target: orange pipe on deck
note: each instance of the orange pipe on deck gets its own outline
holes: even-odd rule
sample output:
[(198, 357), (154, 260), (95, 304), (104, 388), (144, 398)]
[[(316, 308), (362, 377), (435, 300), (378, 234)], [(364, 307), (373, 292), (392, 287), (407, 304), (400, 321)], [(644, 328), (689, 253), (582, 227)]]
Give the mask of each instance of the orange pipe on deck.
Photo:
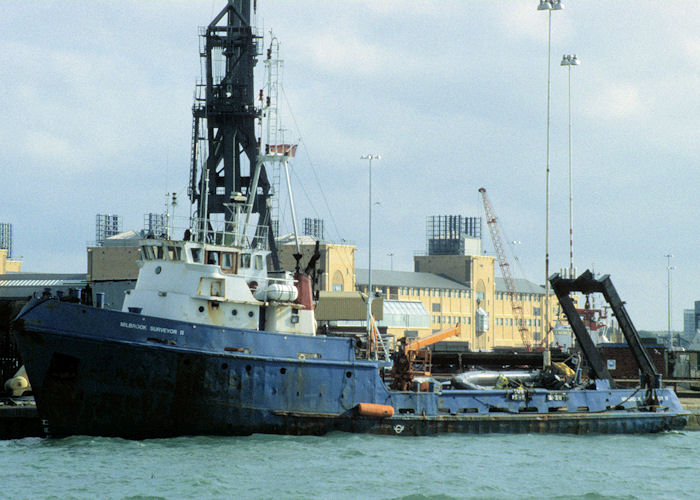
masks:
[(394, 412), (394, 408), (389, 405), (385, 405), (369, 403), (360, 403), (356, 405), (358, 415), (368, 417), (381, 418), (385, 418), (393, 416)]

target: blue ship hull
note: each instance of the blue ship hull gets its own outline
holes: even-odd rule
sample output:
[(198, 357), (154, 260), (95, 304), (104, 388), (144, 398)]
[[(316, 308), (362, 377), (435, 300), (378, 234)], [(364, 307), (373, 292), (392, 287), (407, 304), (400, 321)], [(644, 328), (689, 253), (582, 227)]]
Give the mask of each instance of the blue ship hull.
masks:
[[(320, 336), (314, 337), (214, 327), (95, 308), (52, 300), (31, 302), (19, 315), (13, 327), (35, 395), (39, 412), (50, 436), (81, 435), (117, 436), (136, 439), (184, 435), (319, 434), (335, 431), (422, 435), (450, 432), (486, 433), (491, 432), (619, 433), (657, 432), (684, 428), (689, 417), (670, 388), (656, 390), (662, 407), (645, 412), (643, 393), (628, 389), (609, 389), (602, 384), (597, 390), (550, 391), (545, 389), (515, 390), (443, 390), (439, 392), (392, 392), (381, 379), (378, 362), (356, 359), (352, 339)], [(356, 408), (359, 402), (393, 406), (394, 416), (384, 418), (360, 416)]]

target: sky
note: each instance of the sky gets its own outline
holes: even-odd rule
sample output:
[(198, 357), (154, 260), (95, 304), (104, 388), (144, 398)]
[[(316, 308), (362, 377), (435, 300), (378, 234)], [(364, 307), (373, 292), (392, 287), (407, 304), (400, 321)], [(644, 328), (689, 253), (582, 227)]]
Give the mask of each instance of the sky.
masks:
[[(538, 1), (306, 1), (259, 0), (256, 21), (268, 44), (270, 29), (280, 41), (284, 67), (280, 113), (289, 141), (301, 144), (291, 168), (298, 217), (324, 218), (326, 239), (358, 245), (357, 267), (367, 267), (368, 162), (359, 158), (369, 153), (382, 155), (372, 166), (372, 259), (374, 268), (413, 271), (413, 254), (425, 252), (426, 217), (433, 215), (484, 216), (478, 188), (485, 187), (505, 241), (519, 241), (508, 248), (515, 276), (544, 284), (548, 14), (537, 10)], [(86, 246), (95, 240), (95, 215), (121, 214), (126, 229), (142, 230), (144, 214), (164, 211), (165, 192), (178, 192), (176, 215), (187, 215), (186, 188), (189, 171), (192, 96), (200, 74), (198, 32), (225, 6), (223, 0), (159, 1), (59, 1), (5, 0), (0, 21), (0, 163), (0, 222), (13, 223), (15, 257), (23, 261), (24, 272), (85, 272)], [(550, 172), (550, 272), (568, 267), (568, 69), (559, 65), (563, 54), (576, 54), (582, 63), (571, 69), (571, 104), (575, 266), (580, 272), (587, 268), (610, 276), (638, 329), (666, 330), (668, 314), (668, 253), (671, 261), (672, 329), (682, 330), (683, 312), (700, 299), (700, 92), (700, 2), (686, 0), (674, 2), (571, 0), (551, 16)], [(263, 64), (258, 63), (256, 88), (262, 88)], [(484, 225), (484, 250), (494, 252)], [(282, 216), (283, 231), (292, 227), (287, 211)]]

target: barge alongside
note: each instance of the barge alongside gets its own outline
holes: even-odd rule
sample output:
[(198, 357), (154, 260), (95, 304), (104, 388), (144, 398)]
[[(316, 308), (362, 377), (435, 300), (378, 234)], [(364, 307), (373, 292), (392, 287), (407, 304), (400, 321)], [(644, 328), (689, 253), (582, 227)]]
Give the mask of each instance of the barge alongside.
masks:
[[(244, 435), (253, 433), (322, 434), (333, 431), (420, 435), (448, 432), (553, 432), (586, 433), (657, 432), (683, 428), (689, 418), (672, 389), (662, 387), (660, 379), (639, 355), (642, 380), (638, 389), (618, 389), (571, 318), (572, 324), (591, 369), (589, 383), (559, 381), (556, 388), (529, 383), (503, 383), (497, 388), (458, 388), (457, 382), (419, 379), (399, 351), (391, 358), (375, 329), (365, 339), (317, 334), (311, 278), (314, 258), (303, 272), (298, 251), (296, 271), (278, 271), (268, 212), (270, 191), (265, 164), (284, 164), (291, 148), (268, 136), (265, 148), (254, 136), (254, 123), (263, 113), (252, 103), (252, 58), (257, 43), (249, 25), (250, 1), (231, 0), (209, 26), (206, 35), (206, 104), (194, 111), (191, 195), (197, 216), (189, 219), (181, 241), (166, 236), (142, 241), (139, 277), (134, 289), (128, 292), (121, 312), (48, 297), (32, 300), (20, 313), (12, 325), (45, 427), (51, 437), (76, 434), (146, 438), (186, 435)], [(568, 293), (579, 285), (594, 287), (592, 278), (586, 274), (575, 281), (552, 277), (552, 284), (566, 312)], [(199, 119), (207, 120), (209, 155), (198, 173)], [(218, 80), (211, 75), (211, 48), (217, 47), (226, 59), (227, 74)], [(239, 154), (246, 154), (251, 175), (241, 176)], [(395, 386), (384, 379), (393, 363)], [(254, 208), (260, 224), (251, 224)]]
[[(317, 434), (336, 431), (421, 435), (443, 432), (553, 432), (586, 433), (655, 432), (684, 428), (688, 417), (671, 388), (613, 389), (607, 379), (595, 379), (594, 387), (578, 389), (511, 388), (471, 390), (431, 383), (415, 383), (412, 390), (392, 390), (380, 377), (385, 361), (359, 358), (353, 339), (315, 335), (305, 332), (271, 332), (104, 309), (41, 298), (27, 306), (14, 325), (41, 415), (51, 436), (81, 434), (143, 438), (201, 434), (237, 435), (254, 433)], [(154, 260), (144, 262), (136, 291), (145, 287), (145, 280), (161, 265), (194, 267), (198, 264)], [(243, 307), (240, 301), (215, 301), (223, 316), (233, 317), (232, 311)], [(279, 304), (258, 305), (267, 317), (279, 314)], [(190, 296), (192, 311), (198, 314), (197, 302), (213, 307), (208, 298)], [(199, 263), (203, 271), (218, 275), (216, 266)], [(170, 290), (163, 300), (177, 300), (177, 293)]]

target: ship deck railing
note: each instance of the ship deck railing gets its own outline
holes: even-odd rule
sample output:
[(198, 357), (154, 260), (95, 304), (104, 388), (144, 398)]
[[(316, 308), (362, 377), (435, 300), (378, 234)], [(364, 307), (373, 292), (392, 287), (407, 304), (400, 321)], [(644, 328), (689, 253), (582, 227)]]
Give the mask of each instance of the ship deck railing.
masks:
[(181, 239), (198, 242), (226, 246), (264, 250), (268, 250), (268, 226), (246, 223), (243, 216), (233, 220), (221, 220), (171, 216), (165, 231), (167, 236), (173, 239)]

